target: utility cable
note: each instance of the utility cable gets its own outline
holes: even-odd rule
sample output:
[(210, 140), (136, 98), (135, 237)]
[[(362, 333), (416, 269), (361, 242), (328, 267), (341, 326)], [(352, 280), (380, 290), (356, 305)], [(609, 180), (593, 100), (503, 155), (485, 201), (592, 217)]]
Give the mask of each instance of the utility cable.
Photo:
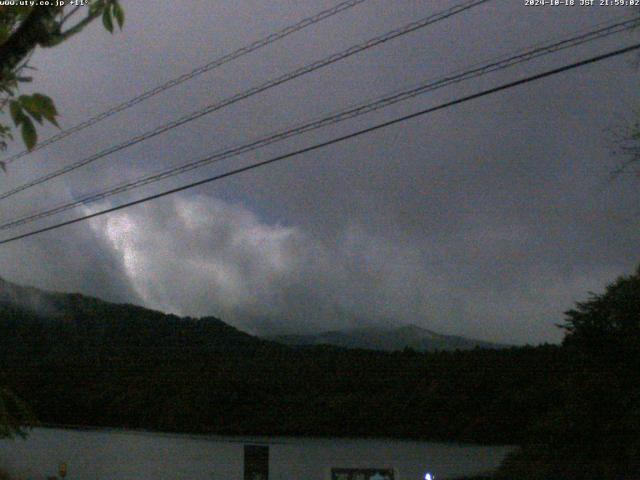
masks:
[(90, 118), (58, 133), (40, 142), (31, 150), (24, 150), (9, 157), (4, 163), (7, 164), (59, 141), (118, 113), (134, 106), (173, 87), (192, 79), (197, 76), (212, 70), (243, 56), (271, 44), (292, 34), (358, 5), (368, 0), (350, 0), (341, 3), (332, 8), (325, 10), (286, 27), (259, 40), (255, 41), (232, 52), (216, 59), (189, 72), (172, 79), (162, 84)]
[(447, 102), (410, 114), (406, 115), (345, 135), (338, 137), (278, 156), (223, 173), (133, 201), (76, 218), (5, 239), (0, 241), (0, 246), (5, 244), (77, 223), (147, 202), (242, 173), (259, 168), (332, 145), (422, 116), (492, 94), (536, 81), (591, 64), (628, 53), (640, 49), (640, 42), (633, 45), (537, 74), (529, 76)]
[(212, 163), (240, 155), (301, 134), (363, 115), (428, 92), (516, 65), (536, 58), (579, 45), (634, 28), (640, 23), (640, 19), (633, 19), (613, 24), (546, 45), (536, 47), (489, 62), (471, 69), (439, 78), (409, 89), (391, 94), (373, 101), (366, 102), (323, 118), (318, 119), (284, 131), (273, 133), (250, 143), (215, 152), (203, 159), (166, 169), (102, 191), (86, 195), (79, 199), (69, 202), (1, 224), (0, 230), (5, 230), (26, 224), (125, 192), (208, 165)]
[(212, 104), (175, 120), (90, 156), (14, 188), (0, 195), (0, 201), (30, 188), (71, 172), (113, 153), (117, 152), (178, 127), (204, 116), (257, 94), (342, 60), (358, 53), (425, 27), (485, 3), (492, 0), (471, 0), (425, 18), (418, 20), (335, 54), (297, 69), (291, 72), (239, 93), (222, 101)]

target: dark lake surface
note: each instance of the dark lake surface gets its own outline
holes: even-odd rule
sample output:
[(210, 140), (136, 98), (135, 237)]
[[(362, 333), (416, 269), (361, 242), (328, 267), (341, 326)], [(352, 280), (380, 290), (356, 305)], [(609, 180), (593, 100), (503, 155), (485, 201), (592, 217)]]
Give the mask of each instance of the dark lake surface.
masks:
[(512, 447), (502, 446), (481, 446), (384, 439), (357, 439), (199, 436), (116, 430), (83, 430), (40, 428), (32, 431), (27, 439), (0, 440), (0, 466), (22, 479), (43, 479), (57, 474), (60, 463), (66, 463), (68, 472), (66, 478), (72, 480), (132, 479), (147, 480), (181, 479), (202, 480), (243, 480), (245, 445), (260, 445), (268, 447), (269, 480), (330, 480), (332, 469), (380, 469), (393, 470), (395, 480), (421, 480), (430, 472), (436, 480), (485, 472), (496, 468)]

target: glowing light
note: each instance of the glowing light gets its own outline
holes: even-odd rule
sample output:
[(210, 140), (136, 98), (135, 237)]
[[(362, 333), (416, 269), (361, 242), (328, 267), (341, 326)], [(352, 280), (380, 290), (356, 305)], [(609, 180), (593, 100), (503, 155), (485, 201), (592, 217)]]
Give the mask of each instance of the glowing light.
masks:
[(426, 473), (424, 479), (425, 480), (435, 480), (435, 477), (430, 473)]

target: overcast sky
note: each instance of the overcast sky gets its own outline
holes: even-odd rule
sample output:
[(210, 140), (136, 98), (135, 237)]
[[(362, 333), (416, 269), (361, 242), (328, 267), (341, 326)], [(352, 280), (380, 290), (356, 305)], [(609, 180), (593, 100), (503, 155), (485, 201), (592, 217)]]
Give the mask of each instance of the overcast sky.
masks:
[[(7, 280), (54, 290), (73, 291), (190, 316), (215, 315), (255, 334), (273, 331), (306, 332), (383, 323), (413, 323), (443, 333), (518, 344), (560, 341), (562, 312), (621, 275), (631, 273), (640, 260), (640, 197), (637, 178), (609, 181), (608, 173), (620, 159), (611, 154), (615, 135), (631, 122), (639, 102), (637, 55), (631, 54), (467, 103), (261, 169), (9, 245), (0, 246), (0, 274)], [(633, 12), (626, 7), (526, 7), (521, 0), (496, 0), (261, 94), (101, 160), (85, 168), (0, 202), (0, 217), (5, 221), (261, 136), (506, 53), (563, 36)], [(188, 2), (122, 2), (128, 15), (124, 31), (110, 36), (98, 22), (60, 47), (35, 53), (33, 90), (53, 96), (61, 113), (60, 124), (66, 128), (161, 83), (334, 4), (339, 0), (195, 0)], [(177, 87), (67, 139), (13, 163), (1, 180), (1, 192), (182, 115), (364, 40), (458, 3), (449, 1), (372, 0)], [(435, 92), (358, 119), (308, 134), (22, 228), (14, 234), (136, 198), (295, 149), (510, 80), (638, 41), (640, 31), (633, 31)], [(42, 128), (42, 138), (56, 132), (54, 128)], [(8, 154), (22, 149), (17, 141)]]

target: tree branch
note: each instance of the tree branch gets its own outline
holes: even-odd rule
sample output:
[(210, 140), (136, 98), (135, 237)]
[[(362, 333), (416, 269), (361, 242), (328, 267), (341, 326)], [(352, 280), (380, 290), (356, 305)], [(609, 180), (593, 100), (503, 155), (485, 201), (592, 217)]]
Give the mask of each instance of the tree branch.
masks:
[(46, 43), (51, 34), (51, 26), (55, 24), (55, 17), (58, 12), (60, 7), (48, 6), (40, 6), (33, 9), (27, 17), (13, 34), (0, 47), (0, 81), (4, 80), (8, 73), (12, 72), (19, 64), (37, 45)]
[(82, 20), (75, 25), (64, 32), (57, 33), (52, 39), (50, 39), (46, 45), (48, 47), (54, 46), (64, 41), (70, 37), (80, 32), (90, 23), (102, 13), (102, 12), (98, 10), (90, 13)]
[(68, 13), (61, 19), (60, 24), (61, 27), (65, 24), (67, 20), (69, 20), (80, 8), (84, 8), (81, 6), (76, 6)]

